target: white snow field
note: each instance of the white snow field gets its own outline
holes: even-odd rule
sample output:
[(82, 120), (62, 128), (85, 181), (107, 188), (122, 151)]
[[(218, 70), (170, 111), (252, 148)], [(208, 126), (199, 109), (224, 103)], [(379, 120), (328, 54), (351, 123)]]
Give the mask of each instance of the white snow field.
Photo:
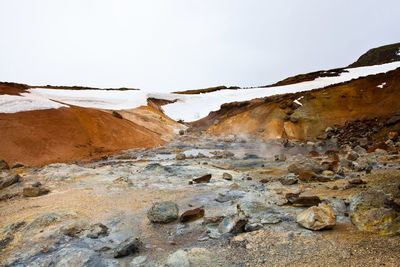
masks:
[(42, 110), (47, 109), (55, 109), (63, 107), (68, 107), (68, 106), (61, 104), (55, 102), (48, 99), (47, 97), (33, 94), (25, 93), (24, 96), (6, 95), (0, 95), (0, 113), (14, 113), (24, 111)]
[(231, 102), (252, 100), (252, 99), (280, 94), (300, 92), (315, 89), (322, 88), (326, 86), (348, 81), (364, 76), (381, 73), (384, 73), (397, 68), (400, 67), (400, 62), (395, 62), (386, 64), (366, 67), (352, 68), (346, 69), (350, 72), (343, 73), (339, 76), (335, 77), (328, 77), (318, 78), (312, 81), (304, 82), (291, 85), (263, 88), (228, 90), (223, 90), (197, 95), (183, 95), (177, 102), (163, 106), (164, 113), (173, 119), (178, 120), (180, 119), (188, 122), (197, 120), (207, 116), (209, 112), (219, 110), (222, 104)]
[[(178, 100), (174, 103), (163, 106), (164, 113), (173, 119), (186, 121), (188, 122), (200, 119), (208, 115), (212, 111), (218, 110), (222, 104), (231, 102), (252, 100), (256, 98), (272, 96), (278, 94), (292, 93), (311, 90), (347, 81), (361, 77), (390, 71), (400, 67), (400, 61), (386, 64), (366, 67), (352, 68), (347, 69), (348, 71), (336, 77), (325, 77), (306, 82), (290, 85), (265, 88), (261, 88), (230, 90), (222, 90), (213, 92), (194, 95), (185, 95), (179, 94), (151, 92), (144, 90), (129, 90), (125, 91), (113, 90), (70, 90), (48, 89), (30, 89), (28, 93), (24, 93), (20, 96), (0, 95), (0, 113), (12, 113), (26, 111), (67, 107), (54, 101), (77, 106), (93, 108), (115, 110), (131, 109), (147, 104), (147, 99), (151, 97), (168, 100)], [(301, 98), (296, 100), (301, 104)]]

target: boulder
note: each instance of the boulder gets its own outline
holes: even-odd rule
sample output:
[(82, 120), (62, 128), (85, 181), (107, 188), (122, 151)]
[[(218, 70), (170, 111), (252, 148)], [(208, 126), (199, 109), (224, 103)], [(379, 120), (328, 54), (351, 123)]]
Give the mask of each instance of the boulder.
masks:
[(298, 183), (298, 179), (297, 178), (293, 176), (287, 175), (288, 176), (284, 176), (279, 179), (280, 183), (283, 185), (292, 185)]
[(222, 178), (226, 180), (231, 181), (233, 178), (231, 174), (227, 173), (223, 173), (223, 174)]
[(205, 210), (201, 208), (198, 208), (194, 209), (186, 211), (181, 215), (179, 220), (183, 223), (193, 221), (201, 218), (204, 217), (205, 213)]
[(297, 175), (301, 170), (302, 168), (299, 164), (295, 163), (288, 166), (288, 171), (289, 173), (293, 173)]
[(308, 182), (317, 180), (318, 176), (316, 173), (311, 170), (303, 170), (298, 173), (298, 177), (301, 181), (305, 181)]
[(333, 228), (336, 224), (336, 212), (330, 207), (321, 203), (319, 206), (315, 206), (311, 207), (297, 215), (297, 223), (306, 228), (312, 230), (318, 230), (329, 229)]
[(152, 207), (148, 210), (147, 215), (148, 218), (151, 222), (156, 223), (168, 223), (174, 221), (178, 218), (179, 211), (178, 206), (176, 203), (168, 201), (164, 202), (160, 202), (154, 203)]
[(321, 201), (319, 197), (317, 196), (300, 196), (300, 193), (287, 193), (285, 196), (289, 203), (295, 206), (304, 206), (308, 207), (315, 206), (321, 203)]
[(23, 195), (26, 197), (36, 197), (48, 194), (50, 191), (49, 189), (41, 187), (28, 187), (23, 189)]
[(193, 179), (193, 182), (196, 183), (206, 183), (210, 182), (210, 180), (212, 176), (211, 174), (206, 174), (208, 175), (205, 175), (201, 177)]
[(350, 203), (350, 218), (353, 224), (360, 230), (370, 232), (375, 232), (384, 235), (391, 235), (400, 234), (399, 214), (391, 207), (390, 202), (387, 196), (383, 191), (377, 190), (367, 190), (359, 193), (352, 197)]
[(2, 160), (0, 160), (0, 170), (9, 170), (9, 166), (6, 161)]
[(139, 238), (134, 237), (130, 237), (118, 245), (114, 250), (114, 258), (119, 258), (134, 254), (135, 253), (137, 253), (142, 244), (139, 239)]
[(4, 178), (0, 180), (0, 190), (10, 186), (19, 182), (22, 181), (22, 177), (20, 175), (16, 174), (15, 175)]

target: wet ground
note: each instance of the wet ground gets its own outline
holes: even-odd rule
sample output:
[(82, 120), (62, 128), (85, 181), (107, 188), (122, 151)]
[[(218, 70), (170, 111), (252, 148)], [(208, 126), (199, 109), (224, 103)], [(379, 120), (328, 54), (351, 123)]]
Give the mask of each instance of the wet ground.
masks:
[[(0, 192), (15, 196), (0, 202), (0, 266), (163, 266), (170, 254), (183, 248), (193, 266), (333, 266), (339, 264), (345, 266), (398, 266), (400, 258), (399, 237), (386, 237), (360, 231), (352, 224), (348, 216), (348, 201), (352, 195), (368, 188), (386, 189), (393, 193), (400, 179), (399, 158), (375, 155), (368, 156), (374, 163), (372, 174), (346, 170), (345, 179), (309, 183), (301, 182), (291, 185), (282, 185), (278, 180), (289, 173), (287, 169), (291, 163), (309, 160), (305, 157), (311, 149), (322, 153), (335, 147), (329, 144), (293, 144), (269, 143), (237, 138), (220, 139), (213, 137), (182, 136), (167, 146), (153, 149), (134, 149), (96, 162), (69, 164), (53, 164), (39, 168), (21, 168), (2, 173), (2, 177), (18, 172), (24, 180)], [(300, 192), (304, 195), (316, 195), (336, 210), (338, 223), (331, 231), (313, 231), (303, 228), (296, 223), (296, 215), (306, 208), (288, 205), (284, 194)], [(221, 219), (237, 214), (237, 204), (260, 202), (271, 210), (272, 217), (255, 223), (253, 228), (244, 233), (222, 235), (217, 228)], [(180, 214), (187, 210), (202, 207), (205, 211), (205, 217), (188, 223), (151, 224), (145, 214), (154, 202), (172, 201), (178, 204)], [(138, 253), (114, 260), (112, 251), (128, 237), (139, 237), (142, 244)], [(22, 188), (38, 182), (50, 190), (50, 194), (27, 199), (21, 195)], [(96, 239), (88, 238), (86, 234), (91, 225), (101, 223), (108, 227), (108, 234)], [(368, 184), (351, 187), (346, 186), (350, 178), (362, 177)], [(193, 179), (207, 174), (213, 175), (209, 183), (192, 184)], [(146, 256), (144, 263), (134, 265), (137, 256)], [(231, 180), (223, 179), (224, 172), (232, 176)], [(321, 162), (323, 157), (317, 158), (313, 161)], [(283, 153), (286, 158), (278, 158)]]

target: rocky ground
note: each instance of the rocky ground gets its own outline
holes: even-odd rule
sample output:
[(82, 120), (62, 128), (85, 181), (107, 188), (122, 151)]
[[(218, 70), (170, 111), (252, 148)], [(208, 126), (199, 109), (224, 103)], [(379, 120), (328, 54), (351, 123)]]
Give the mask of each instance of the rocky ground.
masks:
[(357, 141), (352, 147), (325, 141), (316, 143), (266, 142), (230, 136), (223, 138), (184, 134), (166, 146), (153, 149), (133, 149), (116, 156), (104, 157), (101, 161), (52, 164), (37, 169), (21, 165), (10, 166), (0, 161), (0, 266), (297, 266), (301, 265), (316, 266), (399, 266), (400, 254), (400, 161), (398, 136), (391, 132), (385, 147), (379, 146), (369, 151)]

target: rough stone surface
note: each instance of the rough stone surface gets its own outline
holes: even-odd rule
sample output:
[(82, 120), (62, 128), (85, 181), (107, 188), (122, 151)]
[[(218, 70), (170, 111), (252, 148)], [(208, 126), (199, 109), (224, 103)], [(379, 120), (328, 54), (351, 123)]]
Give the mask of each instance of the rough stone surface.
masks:
[(198, 208), (190, 210), (184, 212), (180, 217), (180, 222), (188, 222), (196, 220), (201, 218), (204, 217), (205, 213), (205, 210), (201, 208)]
[(22, 177), (20, 175), (16, 174), (15, 175), (4, 178), (0, 180), (0, 190), (10, 186), (19, 182), (22, 181)]
[(95, 224), (91, 225), (89, 229), (89, 234), (88, 232), (87, 237), (94, 239), (96, 239), (100, 237), (105, 236), (108, 234), (108, 230), (107, 226), (104, 225), (100, 223)]
[(205, 175), (201, 177), (193, 179), (193, 182), (196, 183), (206, 183), (210, 182), (212, 175), (210, 174), (206, 174), (208, 175)]
[(50, 191), (49, 189), (40, 187), (28, 187), (23, 189), (23, 195), (26, 197), (36, 197), (48, 194)]
[(141, 245), (142, 245), (139, 239), (135, 237), (132, 237), (127, 239), (118, 245), (114, 250), (114, 258), (118, 258), (127, 256), (138, 252)]
[(399, 214), (389, 206), (389, 201), (386, 194), (382, 191), (372, 190), (357, 193), (351, 200), (350, 205), (350, 217), (353, 224), (360, 230), (370, 232), (376, 232), (385, 235), (394, 235), (400, 233)]
[(160, 202), (154, 203), (152, 207), (148, 210), (147, 215), (148, 218), (151, 222), (156, 223), (168, 223), (174, 221), (178, 218), (179, 211), (178, 206), (176, 203), (168, 201), (164, 202)]
[(311, 207), (297, 215), (297, 222), (302, 226), (308, 229), (313, 230), (332, 229), (336, 224), (336, 213), (333, 209), (326, 205), (322, 204), (318, 206)]
[(233, 177), (232, 176), (231, 174), (227, 173), (223, 173), (223, 179), (230, 181), (231, 181)]

